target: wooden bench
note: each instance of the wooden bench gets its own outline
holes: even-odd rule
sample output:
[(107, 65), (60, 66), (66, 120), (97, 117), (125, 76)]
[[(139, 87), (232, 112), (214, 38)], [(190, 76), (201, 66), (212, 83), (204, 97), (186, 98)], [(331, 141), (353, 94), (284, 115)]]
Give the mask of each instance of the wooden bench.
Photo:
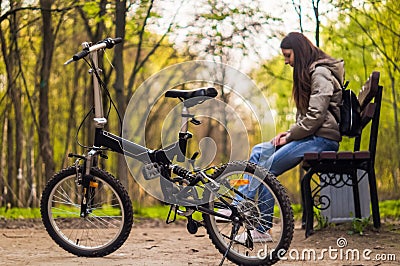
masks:
[[(357, 98), (360, 103), (363, 130), (361, 134), (367, 134), (365, 128), (372, 120), (369, 136), (369, 149), (364, 151), (360, 151), (361, 135), (356, 137), (354, 141), (354, 150), (350, 152), (344, 151), (337, 152), (305, 153), (303, 160), (303, 167), (306, 171), (301, 181), (301, 186), (303, 205), (303, 221), (305, 221), (305, 233), (306, 237), (310, 236), (313, 232), (314, 206), (320, 209), (328, 206), (320, 206), (327, 203), (321, 200), (320, 195), (321, 189), (328, 186), (338, 187), (339, 182), (343, 187), (343, 183), (352, 187), (354, 200), (354, 213), (357, 218), (361, 218), (359, 191), (358, 183), (366, 176), (368, 177), (373, 223), (375, 228), (380, 228), (380, 218), (374, 165), (375, 161), (377, 139), (378, 135), (379, 121), (383, 87), (379, 85), (380, 72), (374, 71), (368, 80), (362, 88)], [(361, 176), (357, 176), (357, 170), (363, 170), (365, 174)], [(328, 198), (328, 205), (331, 203)]]

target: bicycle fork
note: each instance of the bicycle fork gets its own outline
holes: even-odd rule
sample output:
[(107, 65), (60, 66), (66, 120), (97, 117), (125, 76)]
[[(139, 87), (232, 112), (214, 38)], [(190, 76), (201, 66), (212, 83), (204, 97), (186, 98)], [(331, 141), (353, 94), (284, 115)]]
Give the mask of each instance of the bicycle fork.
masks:
[[(77, 157), (77, 160), (75, 161), (76, 175), (76, 181), (77, 185), (82, 185), (82, 195), (80, 213), (80, 217), (85, 218), (92, 212), (93, 198), (95, 190), (98, 186), (98, 183), (95, 181), (90, 173), (91, 168), (97, 164), (99, 152), (93, 149), (85, 156), (74, 154), (69, 154), (69, 157)], [(83, 160), (83, 168), (80, 167), (80, 161)]]

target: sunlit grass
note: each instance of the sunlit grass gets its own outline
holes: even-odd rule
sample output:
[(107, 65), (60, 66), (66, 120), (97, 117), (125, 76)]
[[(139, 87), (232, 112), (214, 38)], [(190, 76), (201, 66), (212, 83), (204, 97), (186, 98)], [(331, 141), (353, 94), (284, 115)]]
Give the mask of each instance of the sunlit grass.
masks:
[[(155, 205), (157, 206), (145, 207), (134, 207), (134, 215), (139, 218), (164, 219), (162, 220), (166, 219), (170, 210), (170, 206), (166, 205)], [(197, 220), (201, 220), (201, 213), (196, 212), (193, 214), (193, 218)], [(186, 219), (185, 217), (179, 216), (177, 214), (177, 219)], [(170, 218), (173, 218), (173, 214), (172, 212)]]
[(0, 210), (0, 218), (13, 219), (20, 219), (27, 218), (32, 219), (41, 218), (40, 212), (40, 208), (11, 208), (1, 207)]
[[(12, 208), (0, 207), (0, 218), (11, 219), (36, 219), (41, 217), (39, 208)], [(165, 219), (168, 215), (170, 209), (168, 205), (158, 205), (147, 207), (141, 207), (134, 203), (134, 216), (138, 218)], [(385, 218), (397, 220), (400, 219), (400, 200), (389, 200), (379, 202), (381, 218)], [(103, 206), (102, 210), (95, 210), (92, 212), (96, 215), (103, 215), (116, 216), (120, 215), (120, 210), (109, 206)], [(292, 206), (295, 220), (300, 220), (302, 215), (301, 204), (293, 204)], [(196, 220), (201, 220), (201, 213), (195, 212), (193, 216)], [(69, 210), (63, 209), (67, 214), (70, 211), (77, 212), (77, 208), (69, 207), (73, 209)], [(274, 207), (274, 215), (278, 215), (278, 209)], [(184, 219), (186, 218), (177, 216), (178, 219)]]
[(388, 201), (383, 201), (379, 203), (379, 205), (381, 217), (392, 219), (396, 219), (394, 220), (400, 219), (400, 200), (386, 200)]

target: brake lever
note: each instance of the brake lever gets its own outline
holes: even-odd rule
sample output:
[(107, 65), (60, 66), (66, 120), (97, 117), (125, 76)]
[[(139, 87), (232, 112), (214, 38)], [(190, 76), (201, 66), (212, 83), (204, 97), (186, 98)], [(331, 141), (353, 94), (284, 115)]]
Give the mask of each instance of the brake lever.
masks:
[(65, 65), (67, 65), (73, 62), (74, 61), (72, 57), (71, 59), (67, 60), (64, 64)]

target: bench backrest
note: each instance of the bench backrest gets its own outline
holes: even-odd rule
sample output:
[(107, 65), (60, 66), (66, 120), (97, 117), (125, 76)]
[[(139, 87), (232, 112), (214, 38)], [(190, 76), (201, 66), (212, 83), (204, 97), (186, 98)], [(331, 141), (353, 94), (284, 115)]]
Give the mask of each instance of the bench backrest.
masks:
[[(382, 97), (382, 91), (383, 87), (379, 85), (380, 72), (373, 71), (369, 78), (362, 88), (358, 95), (358, 99), (360, 103), (361, 111), (361, 120), (363, 128), (371, 121), (372, 121), (369, 139), (369, 149), (371, 156), (372, 162), (374, 162), (375, 158), (377, 140), (378, 134), (380, 113)], [(354, 147), (354, 151), (360, 151), (361, 136), (358, 136), (355, 140)]]

